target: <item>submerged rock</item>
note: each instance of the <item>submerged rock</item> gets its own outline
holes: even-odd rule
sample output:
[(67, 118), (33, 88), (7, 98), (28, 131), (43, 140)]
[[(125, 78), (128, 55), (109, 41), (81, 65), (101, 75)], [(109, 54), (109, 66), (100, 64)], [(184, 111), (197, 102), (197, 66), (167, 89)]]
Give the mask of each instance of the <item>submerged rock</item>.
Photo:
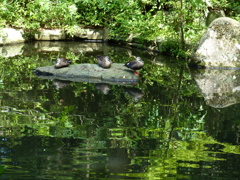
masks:
[(111, 67), (112, 68), (106, 69), (100, 67), (96, 64), (89, 64), (85, 63), (87, 64), (79, 64), (71, 65), (68, 67), (66, 67), (58, 69), (54, 68), (54, 66), (50, 66), (40, 67), (35, 70), (35, 74), (37, 74), (39, 78), (51, 79), (55, 79), (82, 82), (103, 83), (105, 83), (103, 82), (114, 84), (133, 84), (137, 82), (138, 82), (139, 78), (138, 76), (134, 75), (133, 71), (124, 66), (124, 64), (118, 63), (113, 63)]
[(209, 26), (206, 32), (203, 36), (196, 51), (192, 55), (190, 64), (197, 64), (208, 68), (209, 67), (233, 68), (240, 68), (240, 22), (237, 21), (230, 18), (225, 17), (221, 17), (214, 20)]

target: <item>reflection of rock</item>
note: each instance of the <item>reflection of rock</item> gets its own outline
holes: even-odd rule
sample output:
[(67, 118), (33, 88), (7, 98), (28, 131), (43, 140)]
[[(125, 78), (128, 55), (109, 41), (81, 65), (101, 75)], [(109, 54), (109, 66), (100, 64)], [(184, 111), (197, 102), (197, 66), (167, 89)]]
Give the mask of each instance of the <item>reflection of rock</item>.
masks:
[(136, 88), (125, 88), (125, 92), (127, 93), (137, 102), (142, 98), (144, 94), (140, 89)]
[(64, 88), (70, 85), (71, 81), (66, 81), (58, 80), (54, 80), (53, 82), (57, 90), (58, 89)]
[(104, 51), (104, 49), (106, 46), (106, 44), (102, 43), (95, 43), (77, 42), (73, 42), (69, 43), (62, 41), (38, 41), (34, 43), (34, 47), (40, 50), (41, 51), (49, 51), (47, 52), (56, 51), (63, 51), (80, 52), (87, 52), (100, 51)]
[(110, 88), (109, 84), (105, 83), (97, 83), (95, 87), (96, 87), (96, 89), (100, 90), (103, 94), (107, 95), (109, 93), (110, 89)]
[(240, 103), (240, 76), (239, 71), (233, 70), (224, 70), (208, 69), (207, 69), (195, 72), (192, 73), (195, 80), (207, 104), (213, 107), (218, 108), (222, 108), (238, 103)]
[[(107, 40), (109, 29), (84, 29), (78, 26), (74, 26), (73, 31), (74, 32), (72, 32), (75, 37), (83, 39), (96, 40)], [(35, 35), (35, 39), (38, 40), (65, 40), (67, 32), (65, 30), (57, 29), (50, 30), (46, 29), (41, 29), (43, 30), (39, 30)]]
[(205, 34), (203, 35), (196, 52), (193, 53), (192, 57), (191, 64), (198, 64), (203, 65), (207, 67), (231, 67), (240, 68), (240, 41), (239, 43), (240, 35), (240, 22), (237, 21), (230, 18), (225, 17), (221, 17), (214, 20), (209, 26)]
[(25, 44), (14, 44), (16, 45), (12, 45), (4, 46), (0, 47), (0, 56), (6, 57), (10, 57), (22, 54), (23, 50), (22, 49), (24, 45)]

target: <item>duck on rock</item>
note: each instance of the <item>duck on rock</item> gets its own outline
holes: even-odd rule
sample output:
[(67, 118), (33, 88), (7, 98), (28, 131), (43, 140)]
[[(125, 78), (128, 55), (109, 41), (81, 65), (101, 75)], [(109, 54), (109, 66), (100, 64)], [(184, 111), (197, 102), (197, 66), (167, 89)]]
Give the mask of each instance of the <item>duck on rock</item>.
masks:
[(69, 66), (71, 63), (71, 61), (65, 58), (57, 58), (56, 60), (56, 64), (55, 62), (54, 67), (58, 69), (59, 68), (61, 68)]
[(110, 56), (96, 56), (96, 57), (98, 61), (98, 65), (103, 68), (110, 68), (112, 63), (112, 62), (109, 57)]
[(140, 74), (135, 70), (137, 70), (141, 69), (144, 65), (144, 63), (140, 57), (137, 57), (136, 59), (126, 63), (125, 63), (124, 67), (125, 66), (129, 68), (134, 70), (134, 74), (138, 76)]

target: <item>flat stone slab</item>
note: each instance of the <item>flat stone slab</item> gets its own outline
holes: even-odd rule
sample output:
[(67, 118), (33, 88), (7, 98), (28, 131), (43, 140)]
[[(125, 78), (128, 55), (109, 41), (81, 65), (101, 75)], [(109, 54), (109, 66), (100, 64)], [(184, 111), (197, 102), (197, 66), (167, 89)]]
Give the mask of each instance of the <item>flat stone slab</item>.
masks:
[(125, 67), (123, 63), (113, 63), (110, 69), (105, 69), (101, 67), (96, 64), (89, 64), (85, 63), (83, 64), (73, 64), (68, 67), (66, 67), (58, 69), (54, 68), (54, 65), (50, 66), (40, 67), (35, 70), (35, 74), (37, 74), (39, 78), (50, 79), (55, 79), (71, 81), (80, 82), (102, 83), (118, 84), (123, 85), (128, 85), (136, 83), (139, 81), (139, 76), (134, 75), (133, 70), (129, 69), (130, 68)]

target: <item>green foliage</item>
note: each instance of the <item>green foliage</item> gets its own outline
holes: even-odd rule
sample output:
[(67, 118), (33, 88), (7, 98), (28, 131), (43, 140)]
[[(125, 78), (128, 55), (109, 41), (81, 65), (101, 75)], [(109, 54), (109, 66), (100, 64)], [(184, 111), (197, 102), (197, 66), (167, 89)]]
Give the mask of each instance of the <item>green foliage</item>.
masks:
[[(158, 43), (162, 44), (162, 52), (167, 52), (176, 57), (183, 58), (189, 56), (185, 51), (192, 48), (191, 44), (195, 44), (205, 29), (205, 18), (209, 8), (224, 10), (228, 16), (233, 17), (238, 20), (240, 19), (240, 5), (238, 1), (234, 0), (211, 0), (207, 3), (202, 0), (192, 0), (188, 1), (178, 0), (165, 0), (161, 1), (149, 0), (145, 1), (141, 0), (136, 1), (122, 0), (61, 0), (57, 1), (43, 0), (38, 0), (30, 1), (26, 0), (12, 1), (11, 2), (4, 0), (0, 5), (0, 27), (11, 26), (32, 31), (41, 28), (61, 28), (65, 29), (71, 34), (73, 34), (75, 26), (99, 28), (110, 28), (110, 38), (116, 40), (121, 40), (131, 42), (136, 42), (147, 46), (151, 40), (153, 46), (157, 46)], [(31, 36), (31, 31), (28, 35)]]
[(240, 21), (240, 5), (239, 1), (235, 0), (237, 1), (233, 0), (230, 0), (227, 7), (226, 6), (227, 10), (227, 16), (228, 14), (231, 18), (232, 17), (237, 20)]
[(77, 23), (79, 16), (77, 12), (77, 8), (75, 4), (68, 0), (56, 1), (56, 2), (48, 0), (39, 0), (29, 1), (21, 0), (19, 1), (14, 1), (10, 3), (6, 1), (0, 4), (0, 10), (1, 8), (0, 15), (1, 19), (4, 19), (4, 21), (7, 25), (12, 26), (19, 28), (29, 29), (48, 28), (53, 28), (73, 26)]
[(171, 56), (184, 59), (185, 57), (186, 59), (185, 54), (185, 53), (180, 47), (179, 42), (175, 39), (176, 40), (172, 39), (168, 39), (164, 41), (165, 42), (158, 43), (158, 47), (160, 52), (166, 54), (170, 55)]

